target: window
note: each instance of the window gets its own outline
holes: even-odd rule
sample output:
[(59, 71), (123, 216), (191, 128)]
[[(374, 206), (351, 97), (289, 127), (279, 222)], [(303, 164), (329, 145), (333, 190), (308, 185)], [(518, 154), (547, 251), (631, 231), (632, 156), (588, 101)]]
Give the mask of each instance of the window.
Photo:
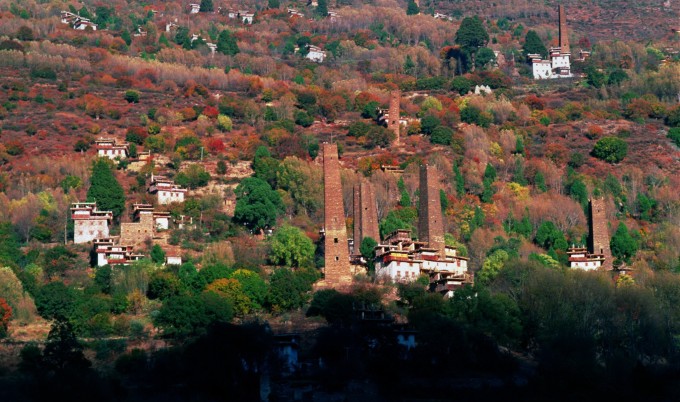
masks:
[(337, 256), (335, 256), (335, 260), (338, 261), (339, 261), (339, 257)]
[(338, 238), (334, 238), (334, 243), (338, 243)]

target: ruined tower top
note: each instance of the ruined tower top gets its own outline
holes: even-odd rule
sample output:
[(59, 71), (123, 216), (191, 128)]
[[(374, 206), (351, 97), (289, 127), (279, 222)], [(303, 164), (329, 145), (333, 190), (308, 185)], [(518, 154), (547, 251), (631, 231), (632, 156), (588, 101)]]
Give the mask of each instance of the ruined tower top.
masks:
[(570, 50), (568, 34), (566, 14), (565, 9), (563, 5), (558, 5), (559, 23), (559, 45), (561, 49), (561, 53), (570, 53)]
[(603, 266), (606, 269), (612, 269), (613, 265), (613, 259), (610, 247), (610, 240), (606, 213), (605, 198), (592, 198), (590, 201), (590, 236), (592, 244), (592, 254), (602, 254), (605, 259)]
[(435, 167), (425, 164), (420, 166), (420, 182), (419, 191), (420, 195), (419, 208), (419, 240), (427, 242), (429, 248), (437, 249), (443, 257), (445, 254), (445, 248), (443, 218), (441, 208), (439, 185), (439, 176)]
[(387, 124), (387, 128), (395, 133), (395, 144), (400, 144), (400, 107), (401, 91), (395, 90), (390, 93), (390, 101), (389, 105), (388, 114), (389, 118)]
[(323, 143), (324, 196), (324, 221), (325, 237), (324, 241), (325, 259), (325, 274), (324, 287), (339, 287), (351, 283), (351, 277), (348, 246), (344, 212), (337, 144)]

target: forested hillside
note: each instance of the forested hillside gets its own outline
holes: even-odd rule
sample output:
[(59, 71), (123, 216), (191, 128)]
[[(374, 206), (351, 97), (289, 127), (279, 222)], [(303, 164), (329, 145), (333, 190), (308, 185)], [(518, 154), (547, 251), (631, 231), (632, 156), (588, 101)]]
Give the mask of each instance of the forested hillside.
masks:
[[(545, 57), (558, 42), (557, 1), (361, 1), (313, 2), (201, 0), (194, 8), (183, 2), (47, 2), (0, 0), (0, 400), (88, 399), (107, 400), (215, 400), (231, 394), (237, 400), (302, 398), (364, 400), (485, 400), (510, 395), (519, 400), (615, 397), (673, 400), (678, 394), (680, 311), (680, 43), (679, 5), (672, 1), (565, 1), (573, 78), (534, 80), (529, 53)], [(435, 167), (446, 244), (467, 262), (474, 283), (441, 297), (426, 274), (412, 281), (376, 276), (376, 247), (395, 231), (404, 228), (417, 240), (421, 192), (419, 170), (422, 163)], [(367, 182), (374, 191), (379, 237), (354, 244), (353, 284), (346, 288), (320, 289), (324, 273), (324, 180), (322, 146), (328, 142), (338, 145), (345, 226), (351, 239), (355, 223), (354, 186)], [(592, 243), (589, 199), (603, 199), (613, 271), (571, 269), (570, 249)], [(107, 223), (106, 234), (80, 243), (79, 212), (86, 210)], [(395, 95), (398, 108), (399, 141), (385, 116)], [(181, 194), (180, 202), (164, 202), (162, 188)], [(294, 350), (298, 363), (285, 363), (282, 350)], [(125, 258), (114, 257), (117, 246), (131, 246)], [(107, 157), (108, 150), (125, 148), (125, 156)], [(146, 212), (154, 226), (141, 226)]]

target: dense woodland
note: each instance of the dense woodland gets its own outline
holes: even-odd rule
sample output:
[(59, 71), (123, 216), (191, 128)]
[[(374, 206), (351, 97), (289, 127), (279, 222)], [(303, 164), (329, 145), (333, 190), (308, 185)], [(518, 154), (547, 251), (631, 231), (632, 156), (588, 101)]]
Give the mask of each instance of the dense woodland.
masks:
[[(639, 1), (627, 8), (612, 1), (589, 1), (591, 8), (567, 4), (575, 78), (534, 82), (526, 56), (557, 45), (556, 2), (519, 1), (399, 1), (319, 0), (316, 7), (303, 2), (202, 0), (195, 15), (181, 2), (61, 2), (0, 0), (0, 400), (225, 400), (258, 400), (266, 376), (271, 400), (291, 400), (295, 385), (321, 400), (342, 397), (352, 400), (566, 400), (582, 399), (677, 400), (680, 359), (680, 30), (677, 4)], [(427, 278), (405, 285), (376, 280), (373, 269), (356, 277), (350, 293), (313, 289), (323, 269), (323, 174), (319, 156), (320, 144), (331, 141), (339, 145), (347, 229), (352, 229), (352, 187), (364, 178), (375, 186), (381, 237), (399, 229), (411, 229), (417, 237), (419, 164), (437, 166), (447, 243), (469, 258), (476, 282), (448, 299), (426, 291)], [(147, 190), (152, 173), (165, 175), (189, 190), (186, 202), (162, 207), (174, 218), (192, 217), (195, 226), (167, 230), (167, 244), (146, 243), (141, 251), (149, 257), (128, 266), (91, 266), (91, 245), (74, 243), (70, 203), (96, 199), (100, 209), (114, 211), (113, 235), (129, 220), (133, 202), (156, 203)], [(588, 243), (588, 199), (605, 197), (614, 265), (633, 269), (628, 276), (568, 269), (566, 248)], [(318, 364), (286, 378), (273, 351), (276, 334), (301, 333), (300, 360)], [(402, 90), (401, 114), (410, 121), (396, 147), (393, 133), (375, 122), (394, 89)], [(358, 318), (360, 305), (416, 333), (417, 346), (407, 352), (396, 343), (391, 325), (370, 325)], [(97, 159), (93, 141), (102, 136), (130, 142), (130, 159)], [(76, 30), (60, 20), (64, 10), (97, 23), (97, 29)], [(227, 15), (230, 9), (256, 12), (252, 25)], [(322, 64), (304, 58), (313, 44), (327, 52)], [(183, 265), (164, 265), (167, 252), (182, 255)], [(358, 247), (370, 263), (374, 239)], [(403, 175), (381, 170), (383, 165), (399, 166)], [(477, 85), (490, 86), (492, 93), (474, 94)], [(135, 158), (148, 150), (153, 156), (144, 163)], [(435, 11), (451, 17), (434, 19)]]

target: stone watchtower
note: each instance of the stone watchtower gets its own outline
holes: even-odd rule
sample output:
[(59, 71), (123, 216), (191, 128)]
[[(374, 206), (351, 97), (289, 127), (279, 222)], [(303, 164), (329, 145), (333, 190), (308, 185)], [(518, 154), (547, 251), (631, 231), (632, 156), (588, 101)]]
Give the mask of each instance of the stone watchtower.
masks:
[(390, 93), (390, 100), (388, 112), (388, 117), (387, 128), (395, 133), (395, 144), (400, 144), (400, 105), (401, 93), (398, 89)]
[(605, 260), (602, 267), (608, 270), (613, 268), (613, 259), (610, 247), (610, 240), (608, 228), (608, 221), (606, 215), (605, 198), (594, 198), (590, 200), (590, 235), (592, 250), (593, 254), (600, 254), (604, 256)]
[(323, 285), (330, 287), (335, 287), (350, 284), (352, 279), (350, 268), (349, 255), (341, 183), (337, 144), (323, 143), (324, 197), (324, 221), (325, 237), (324, 241), (325, 259), (325, 279)]
[(380, 241), (378, 225), (377, 209), (376, 205), (375, 196), (372, 186), (367, 182), (362, 180), (360, 184), (354, 186), (353, 198), (354, 212), (354, 255), (360, 254), (360, 247), (364, 238), (369, 237), (373, 238), (376, 242)]
[(565, 53), (570, 53), (570, 48), (568, 35), (566, 14), (565, 9), (563, 5), (558, 5), (559, 23), (559, 40), (560, 52), (564, 54)]
[(445, 257), (445, 247), (443, 221), (439, 189), (439, 176), (435, 167), (425, 164), (420, 166), (419, 191), (420, 195), (419, 208), (419, 240), (428, 243), (428, 248), (435, 249), (439, 251), (441, 257)]

